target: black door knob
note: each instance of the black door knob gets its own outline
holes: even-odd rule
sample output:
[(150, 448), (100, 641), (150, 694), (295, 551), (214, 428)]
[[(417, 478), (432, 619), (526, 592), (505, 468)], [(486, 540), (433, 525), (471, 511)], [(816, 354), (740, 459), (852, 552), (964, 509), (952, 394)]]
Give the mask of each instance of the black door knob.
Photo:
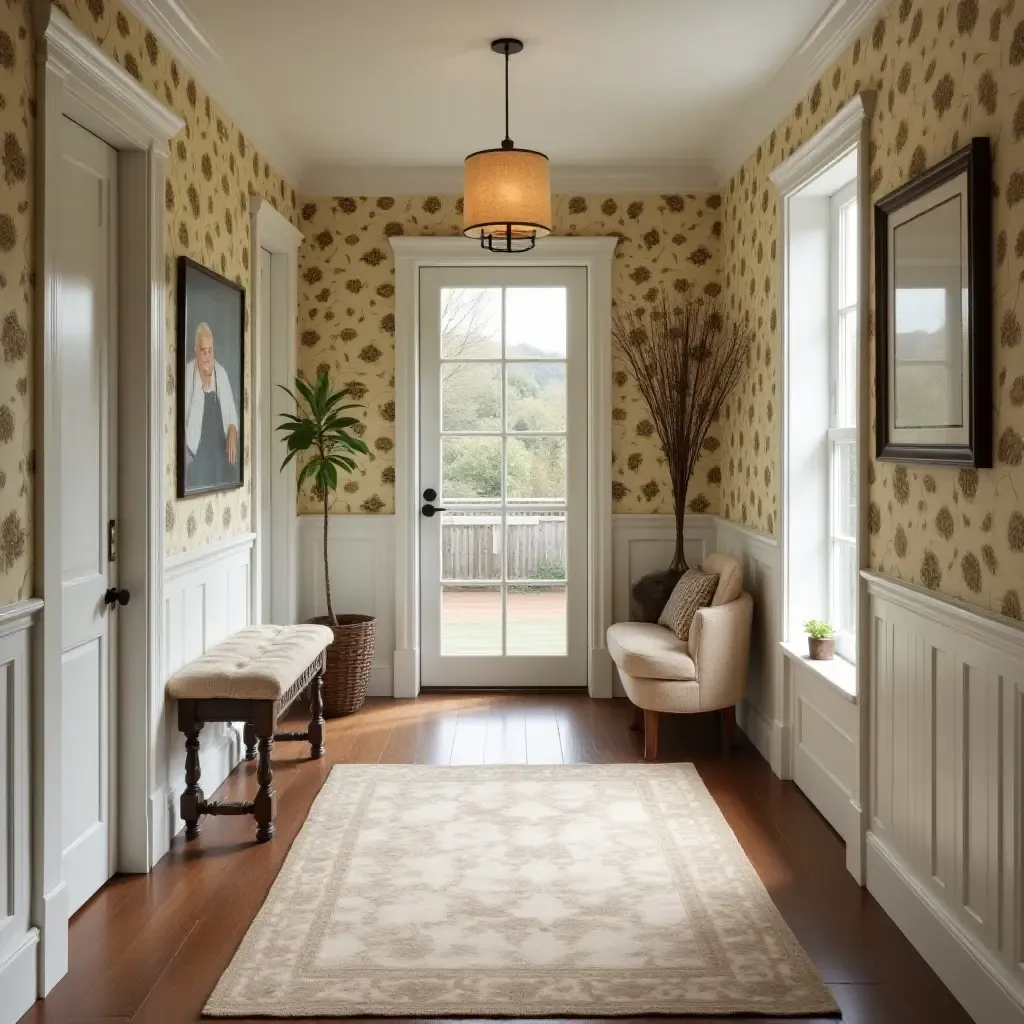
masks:
[(435, 513), (447, 510), (446, 508), (438, 506), (436, 507), (430, 503), (422, 505), (421, 511), (424, 516), (429, 517), (433, 517)]
[(104, 595), (104, 601), (107, 606), (112, 606), (116, 605), (124, 606), (128, 604), (131, 596), (129, 590), (112, 587), (107, 589)]
[(433, 488), (427, 487), (423, 492), (422, 496), (425, 501), (429, 502), (433, 502), (437, 497), (437, 492)]

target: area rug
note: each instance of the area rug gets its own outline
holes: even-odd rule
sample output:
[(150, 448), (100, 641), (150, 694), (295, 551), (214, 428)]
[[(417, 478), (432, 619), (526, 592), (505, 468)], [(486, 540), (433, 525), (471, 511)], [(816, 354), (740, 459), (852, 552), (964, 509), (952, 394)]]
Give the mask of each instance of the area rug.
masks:
[(204, 1010), (209, 1016), (589, 1016), (762, 1014), (784, 1016), (837, 1013), (836, 1003), (774, 905), (692, 764), (467, 767), (336, 766), (317, 799), (264, 904)]

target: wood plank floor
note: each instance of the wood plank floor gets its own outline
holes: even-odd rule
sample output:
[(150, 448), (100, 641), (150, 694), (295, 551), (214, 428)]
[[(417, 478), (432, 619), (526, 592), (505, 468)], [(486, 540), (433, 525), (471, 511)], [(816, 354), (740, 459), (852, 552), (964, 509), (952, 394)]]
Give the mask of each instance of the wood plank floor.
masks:
[[(70, 971), (47, 1000), (36, 1003), (23, 1022), (155, 1022), (175, 1024), (199, 1020), (204, 1003), (259, 908), (333, 763), (418, 763), (433, 764), (627, 762), (641, 758), (640, 740), (627, 729), (633, 713), (625, 701), (594, 701), (576, 694), (437, 694), (412, 702), (370, 701), (358, 715), (329, 722), (326, 758), (311, 763), (303, 743), (280, 743), (274, 752), (275, 782), (279, 797), (276, 839), (256, 846), (251, 818), (207, 818), (201, 838), (187, 847), (179, 838), (150, 876), (117, 876), (73, 918), (70, 931)], [(661, 760), (693, 760), (780, 910), (830, 986), (847, 1021), (876, 1024), (971, 1024), (968, 1016), (871, 897), (845, 871), (843, 844), (793, 784), (780, 782), (746, 740), (729, 758), (722, 755), (715, 716), (670, 717), (663, 725)], [(221, 788), (227, 799), (247, 798), (255, 790), (254, 765), (242, 764)]]

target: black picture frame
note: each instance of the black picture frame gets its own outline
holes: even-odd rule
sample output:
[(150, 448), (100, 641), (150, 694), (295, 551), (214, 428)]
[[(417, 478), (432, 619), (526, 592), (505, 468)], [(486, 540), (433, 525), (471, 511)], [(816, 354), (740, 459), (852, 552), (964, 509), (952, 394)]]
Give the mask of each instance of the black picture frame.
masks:
[[(236, 489), (244, 485), (245, 440), (244, 421), (245, 395), (245, 288), (184, 255), (177, 260), (176, 336), (177, 340), (177, 496), (181, 498)], [(204, 357), (212, 366), (212, 374), (205, 380), (202, 359), (197, 358), (200, 346), (207, 349), (206, 338), (209, 342), (209, 354)], [(230, 462), (230, 427), (235, 426), (234, 464)], [(208, 414), (206, 405), (216, 402)]]
[[(990, 143), (988, 137), (974, 137), (970, 144), (877, 201), (874, 212), (876, 346), (875, 363), (876, 459), (985, 468), (992, 467), (993, 437), (993, 347), (992, 176)], [(899, 278), (893, 275), (890, 289), (890, 267), (896, 276), (900, 273), (892, 254), (891, 226), (905, 208), (955, 181), (965, 175), (965, 182), (955, 192), (966, 206), (966, 267), (961, 266), (961, 281), (967, 281), (967, 315), (962, 326), (961, 366), (966, 366), (966, 379), (961, 381), (961, 408), (965, 405), (963, 421), (955, 426), (963, 436), (960, 440), (918, 438), (909, 443), (894, 434), (895, 415), (890, 418), (890, 396), (896, 395), (889, 355), (895, 352), (895, 293), (899, 287)], [(927, 435), (929, 427), (917, 429), (916, 434)], [(934, 428), (936, 436), (946, 428)]]

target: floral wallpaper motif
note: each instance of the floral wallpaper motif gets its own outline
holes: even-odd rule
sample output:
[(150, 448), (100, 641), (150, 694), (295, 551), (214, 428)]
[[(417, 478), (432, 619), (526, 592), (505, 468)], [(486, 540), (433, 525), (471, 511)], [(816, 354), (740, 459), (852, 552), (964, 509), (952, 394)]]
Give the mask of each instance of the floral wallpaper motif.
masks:
[(869, 482), (870, 565), (876, 570), (1020, 620), (1024, 568), (1024, 263), (1024, 8), (1015, 0), (892, 0), (887, 10), (822, 77), (732, 177), (725, 191), (724, 286), (731, 311), (755, 325), (760, 339), (741, 397), (732, 401), (724, 423), (723, 514), (769, 534), (777, 531), (779, 414), (777, 391), (781, 352), (777, 318), (780, 265), (777, 195), (768, 173), (829, 120), (861, 88), (878, 91), (870, 142), (870, 190), (874, 201), (964, 145), (972, 135), (988, 135), (993, 142), (994, 180), (995, 467), (979, 471), (874, 462)]
[(29, 597), (32, 588), (31, 567), (32, 484), (35, 469), (31, 418), (31, 333), (33, 326), (33, 194), (31, 156), (34, 144), (34, 90), (30, 11), (28, 4), (9, 1), (0, 7), (0, 130), (3, 136), (2, 177), (0, 184), (0, 605)]
[[(186, 127), (172, 140), (165, 195), (167, 315), (165, 453), (165, 553), (171, 554), (198, 549), (214, 541), (249, 530), (251, 458), (251, 413), (248, 383), (251, 379), (249, 324), (251, 272), (249, 194), (260, 194), (293, 221), (297, 203), (294, 189), (280, 177), (190, 73), (146, 27), (114, 0), (60, 0), (55, 4), (110, 57), (117, 61), (159, 100), (182, 117)], [(184, 254), (243, 285), (247, 291), (245, 395), (243, 411), (245, 441), (244, 464), (245, 486), (237, 490), (179, 501), (176, 497), (176, 259)]]
[[(461, 199), (454, 196), (304, 197), (298, 221), (306, 239), (299, 253), (299, 370), (310, 378), (325, 367), (336, 381), (352, 386), (366, 407), (364, 435), (373, 455), (345, 484), (334, 506), (334, 512), (392, 513), (394, 509), (394, 261), (388, 238), (394, 235), (458, 235), (461, 229)], [(561, 235), (618, 235), (613, 274), (613, 302), (637, 306), (647, 303), (662, 285), (682, 300), (704, 294), (714, 296), (721, 292), (722, 201), (720, 195), (554, 196), (554, 233)], [(672, 513), (672, 495), (664, 460), (647, 407), (626, 374), (622, 358), (615, 353), (613, 371), (613, 507), (615, 512)], [(718, 435), (708, 437), (706, 457), (698, 465), (686, 502), (692, 511), (715, 513), (720, 509), (721, 445)], [(299, 513), (315, 513), (321, 509), (308, 489), (298, 497)]]

